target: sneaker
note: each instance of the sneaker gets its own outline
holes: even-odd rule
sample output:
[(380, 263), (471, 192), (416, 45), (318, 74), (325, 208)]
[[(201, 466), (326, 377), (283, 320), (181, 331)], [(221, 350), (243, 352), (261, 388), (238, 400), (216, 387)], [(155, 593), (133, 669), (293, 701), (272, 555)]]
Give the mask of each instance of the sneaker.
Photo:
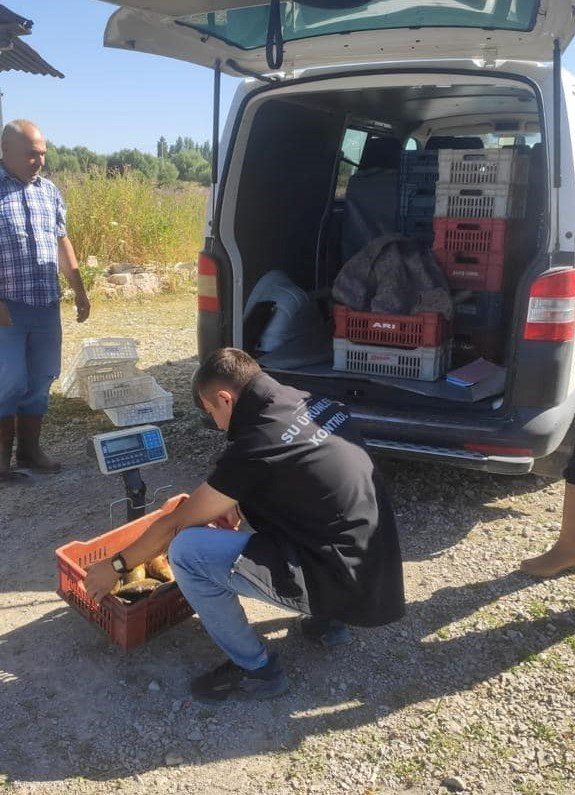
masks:
[(270, 654), (269, 659), (265, 666), (254, 670), (247, 670), (237, 665), (230, 660), (211, 671), (196, 678), (192, 682), (191, 691), (195, 700), (209, 703), (225, 701), (231, 694), (249, 700), (270, 699), (283, 694), (288, 690), (289, 684), (286, 676), (280, 664), (277, 654)]
[(301, 630), (303, 635), (308, 639), (319, 643), (327, 648), (345, 645), (350, 645), (353, 641), (353, 636), (348, 626), (338, 620), (309, 617), (303, 617), (300, 621)]

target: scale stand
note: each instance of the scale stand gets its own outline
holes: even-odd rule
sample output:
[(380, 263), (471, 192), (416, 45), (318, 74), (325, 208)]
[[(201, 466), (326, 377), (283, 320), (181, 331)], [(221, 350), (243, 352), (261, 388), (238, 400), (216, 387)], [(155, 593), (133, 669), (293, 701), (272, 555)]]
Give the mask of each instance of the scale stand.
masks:
[(156, 489), (151, 502), (146, 502), (146, 493), (147, 489), (140, 472), (141, 467), (164, 462), (168, 459), (165, 444), (160, 429), (156, 426), (144, 425), (96, 435), (92, 439), (100, 471), (105, 475), (122, 474), (126, 496), (110, 503), (110, 520), (113, 524), (112, 508), (121, 502), (127, 502), (127, 522), (133, 521), (145, 515), (146, 508), (155, 503), (157, 494), (161, 491), (171, 488), (170, 484)]
[(122, 476), (125, 486), (127, 506), (126, 509), (128, 523), (145, 515), (146, 509), (146, 494), (147, 488), (141, 476), (139, 468), (123, 471)]

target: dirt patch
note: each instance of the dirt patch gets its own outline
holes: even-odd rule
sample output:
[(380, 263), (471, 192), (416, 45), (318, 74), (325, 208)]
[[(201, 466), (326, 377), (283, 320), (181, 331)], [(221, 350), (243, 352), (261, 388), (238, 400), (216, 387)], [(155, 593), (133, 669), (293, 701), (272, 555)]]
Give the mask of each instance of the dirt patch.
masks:
[[(397, 512), (404, 554), (408, 610), (405, 620), (386, 628), (354, 630), (355, 644), (335, 652), (313, 647), (299, 636), (296, 616), (246, 600), (249, 615), (284, 660), (293, 687), (288, 695), (272, 703), (208, 707), (188, 701), (188, 680), (222, 659), (194, 617), (125, 655), (57, 597), (54, 549), (72, 539), (88, 539), (110, 528), (109, 503), (124, 494), (120, 478), (101, 476), (87, 450), (87, 437), (110, 426), (103, 415), (58, 395), (56, 384), (46, 435), (47, 447), (66, 461), (62, 474), (38, 479), (29, 487), (0, 488), (0, 565), (2, 632), (0, 643), (0, 764), (5, 792), (31, 793), (190, 792), (245, 795), (303, 793), (375, 795), (391, 792), (432, 793), (456, 791), (495, 793), (572, 793), (574, 788), (573, 716), (575, 643), (572, 576), (538, 584), (515, 572), (520, 558), (543, 549), (554, 537), (559, 523), (562, 485), (533, 477), (511, 478), (480, 475), (446, 468), (388, 462), (382, 464)], [(170, 484), (165, 496), (189, 490), (204, 476), (223, 442), (219, 434), (202, 429), (188, 389), (196, 362), (193, 299), (162, 298), (131, 305), (101, 304), (87, 327), (77, 326), (65, 307), (65, 357), (68, 361), (81, 336), (128, 335), (140, 340), (141, 364), (175, 395), (176, 422), (164, 425), (171, 461), (145, 472), (149, 491)], [(117, 507), (113, 525), (123, 523), (124, 508)]]

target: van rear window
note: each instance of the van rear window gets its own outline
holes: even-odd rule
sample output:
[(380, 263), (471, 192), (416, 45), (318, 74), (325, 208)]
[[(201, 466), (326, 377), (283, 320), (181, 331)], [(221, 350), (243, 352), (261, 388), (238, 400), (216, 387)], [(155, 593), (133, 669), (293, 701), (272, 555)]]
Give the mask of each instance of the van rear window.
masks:
[[(353, 8), (317, 8), (297, 2), (282, 2), (281, 7), (283, 40), (287, 41), (332, 34), (339, 34), (361, 31), (406, 28), (454, 27), (498, 29), (525, 32), (533, 29), (540, 0), (516, 0), (512, 2), (500, 2), (496, 0), (436, 0), (425, 2), (410, 0), (378, 0)], [(265, 4), (178, 17), (177, 23), (197, 29), (242, 49), (252, 49), (265, 46), (270, 5)]]

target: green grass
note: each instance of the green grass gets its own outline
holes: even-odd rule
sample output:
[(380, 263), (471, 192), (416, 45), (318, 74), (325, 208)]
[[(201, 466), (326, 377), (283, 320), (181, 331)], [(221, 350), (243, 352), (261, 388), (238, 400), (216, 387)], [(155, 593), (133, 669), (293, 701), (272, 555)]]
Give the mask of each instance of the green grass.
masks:
[(203, 228), (207, 191), (194, 184), (170, 188), (160, 188), (130, 172), (122, 176), (106, 177), (103, 172), (96, 170), (88, 174), (59, 174), (55, 180), (63, 193), (68, 208), (67, 221), (68, 232), (80, 263), (84, 264), (88, 256), (95, 255), (102, 266), (112, 262), (126, 262), (138, 264), (151, 263), (165, 264), (194, 261), (203, 244)]

